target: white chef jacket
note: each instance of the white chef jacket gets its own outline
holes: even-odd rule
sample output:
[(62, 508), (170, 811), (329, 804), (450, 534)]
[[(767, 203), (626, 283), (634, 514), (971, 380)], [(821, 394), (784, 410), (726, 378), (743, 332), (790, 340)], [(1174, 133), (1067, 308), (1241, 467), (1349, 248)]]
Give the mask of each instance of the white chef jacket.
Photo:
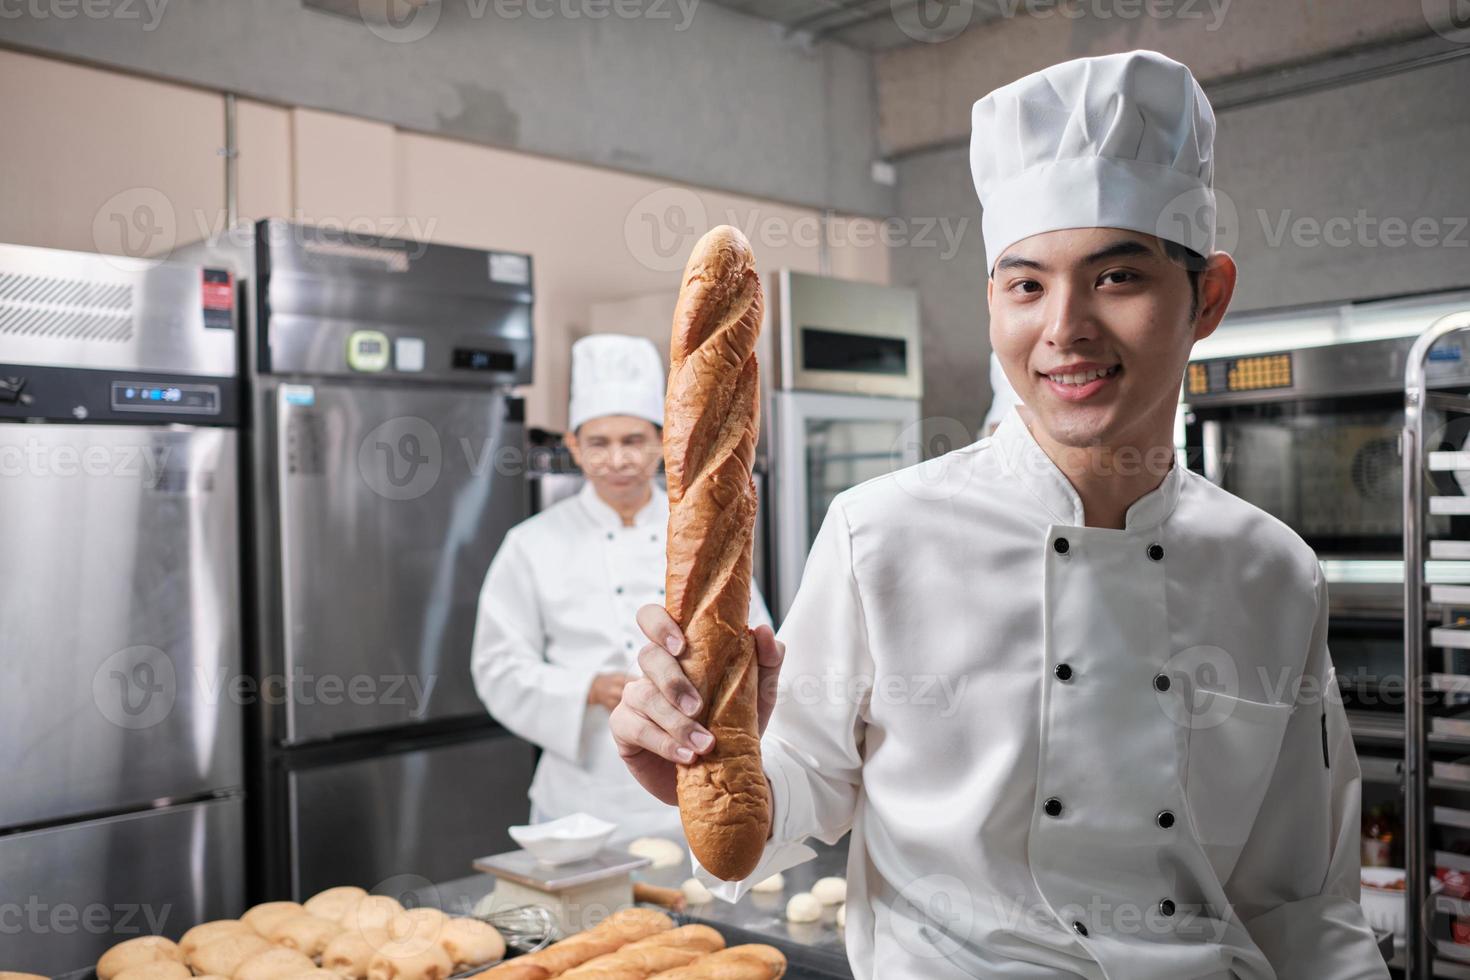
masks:
[(807, 836), (835, 843), (850, 828), (846, 944), (857, 979), (1084, 978), (1091, 980), (1352, 980), (1389, 976), (1359, 906), (1360, 772), (1327, 650), (1327, 589), (1314, 553), (1284, 524), (1179, 465), (1127, 510), (1124, 530), (1085, 527), (1082, 501), (1012, 408), (993, 437), (839, 494), (827, 512), (781, 635), (787, 647), (780, 697), (762, 746), (774, 800), (773, 838), (747, 882), (719, 884), (696, 864), (696, 873), (731, 901), (752, 882), (811, 857)]
[[(544, 749), (529, 794), (537, 813), (551, 819), (583, 811), (620, 825), (614, 841), (652, 834), (682, 839), (678, 810), (655, 800), (634, 780), (615, 749), (606, 708), (586, 704), (593, 678), (602, 673), (640, 674), (635, 658), (646, 641), (636, 623), (636, 611), (645, 604), (663, 602), (668, 511), (667, 493), (655, 483), (650, 501), (636, 514), (633, 526), (625, 526), (619, 514), (598, 496), (590, 481), (581, 491), (511, 529), (492, 562), (481, 591), (471, 665), (477, 692), (491, 714), (507, 729)], [(749, 621), (751, 627), (772, 622), (753, 583)]]

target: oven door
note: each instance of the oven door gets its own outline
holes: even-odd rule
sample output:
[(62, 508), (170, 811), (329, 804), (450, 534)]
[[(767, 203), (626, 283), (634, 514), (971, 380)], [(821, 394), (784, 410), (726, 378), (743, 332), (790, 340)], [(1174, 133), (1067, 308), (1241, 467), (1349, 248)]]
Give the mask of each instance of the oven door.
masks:
[[(1191, 408), (1184, 417), (1188, 464), (1226, 490), (1274, 515), (1293, 529), (1322, 556), (1398, 556), (1402, 550), (1402, 472), (1398, 442), (1403, 424), (1403, 394), (1393, 392), (1345, 398), (1303, 399)], [(1433, 449), (1463, 449), (1470, 440), (1470, 421), (1459, 421), (1435, 428)], [(1429, 534), (1437, 536), (1449, 533), (1448, 518), (1434, 516)], [(1453, 479), (1450, 474), (1435, 474), (1438, 479)], [(1461, 493), (1460, 487), (1443, 491)]]

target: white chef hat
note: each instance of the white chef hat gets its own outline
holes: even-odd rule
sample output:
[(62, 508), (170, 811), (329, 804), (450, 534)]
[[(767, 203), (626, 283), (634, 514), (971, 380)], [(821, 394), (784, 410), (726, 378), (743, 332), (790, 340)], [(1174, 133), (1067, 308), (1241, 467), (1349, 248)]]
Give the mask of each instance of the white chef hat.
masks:
[(572, 372), (569, 424), (572, 431), (590, 419), (612, 415), (623, 415), (644, 418), (662, 427), (665, 390), (662, 358), (653, 342), (645, 338), (614, 334), (595, 334), (580, 339), (572, 345)]
[(1003, 86), (976, 102), (972, 114), (971, 166), (983, 210), (983, 237), (990, 269), (1009, 246), (1032, 235), (1067, 228), (1115, 227), (1137, 231), (1179, 243), (1205, 256), (1213, 250), (1216, 222), (1213, 170), (1214, 113), (1202, 89), (1186, 66), (1152, 50), (1134, 51), (1062, 62)]

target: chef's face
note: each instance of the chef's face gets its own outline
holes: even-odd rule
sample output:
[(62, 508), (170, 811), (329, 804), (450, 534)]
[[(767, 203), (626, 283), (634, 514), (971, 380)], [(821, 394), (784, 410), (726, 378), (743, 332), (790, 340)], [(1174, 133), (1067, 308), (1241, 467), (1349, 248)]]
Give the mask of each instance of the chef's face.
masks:
[(1159, 238), (1117, 228), (1065, 229), (1036, 235), (1012, 245), (1000, 256), (988, 286), (992, 344), (1010, 381), (1032, 417), (1058, 445), (1074, 447), (1149, 447), (1171, 439), (1183, 371), (1194, 343), (1215, 331), (1235, 286), (1235, 265), (1227, 254), (1215, 252), (1199, 275), (1198, 298), (1187, 269), (1169, 256)]
[(568, 447), (581, 470), (603, 498), (611, 503), (639, 503), (657, 470), (662, 449), (659, 429), (648, 420), (630, 416), (605, 416), (586, 421), (566, 439)]

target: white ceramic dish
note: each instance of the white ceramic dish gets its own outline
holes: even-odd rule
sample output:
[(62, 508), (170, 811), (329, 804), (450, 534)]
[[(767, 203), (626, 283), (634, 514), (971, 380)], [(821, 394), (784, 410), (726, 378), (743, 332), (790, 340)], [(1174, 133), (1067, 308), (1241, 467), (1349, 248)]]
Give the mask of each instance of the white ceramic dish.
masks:
[(508, 827), (511, 838), (541, 863), (554, 866), (588, 859), (597, 854), (605, 845), (618, 826), (582, 813), (539, 824)]
[[(1379, 931), (1392, 931), (1398, 943), (1404, 943), (1406, 936), (1406, 900), (1403, 888), (1395, 889), (1386, 886), (1405, 881), (1405, 871), (1399, 868), (1377, 867), (1363, 867), (1361, 871), (1361, 906), (1371, 927)], [(1444, 884), (1437, 879), (1430, 879), (1430, 889), (1433, 894), (1442, 890)]]

